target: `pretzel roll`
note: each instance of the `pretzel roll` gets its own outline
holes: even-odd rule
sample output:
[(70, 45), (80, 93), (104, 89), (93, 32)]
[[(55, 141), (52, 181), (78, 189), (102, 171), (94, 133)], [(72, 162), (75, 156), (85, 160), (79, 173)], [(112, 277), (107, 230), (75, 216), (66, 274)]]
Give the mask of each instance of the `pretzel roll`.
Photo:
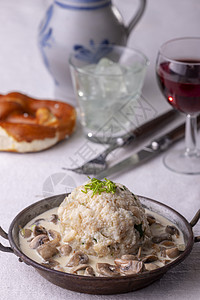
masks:
[(75, 128), (76, 120), (76, 113), (74, 108), (70, 105), (64, 102), (49, 100), (38, 100), (17, 92), (13, 92), (6, 95), (0, 95), (0, 151), (29, 152), (40, 151), (48, 148), (72, 134)]

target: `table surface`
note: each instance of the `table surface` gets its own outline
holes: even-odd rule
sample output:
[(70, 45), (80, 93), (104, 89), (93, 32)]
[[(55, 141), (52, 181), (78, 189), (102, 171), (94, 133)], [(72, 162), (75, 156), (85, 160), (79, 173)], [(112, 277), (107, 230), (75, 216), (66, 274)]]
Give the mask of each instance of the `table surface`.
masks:
[[(44, 152), (31, 154), (0, 153), (1, 196), (0, 201), (0, 225), (7, 232), (12, 220), (22, 209), (44, 197), (66, 192), (85, 181), (86, 177), (62, 171), (62, 167), (71, 165), (75, 161), (80, 163), (102, 150), (103, 146), (92, 144), (84, 139), (80, 126), (78, 125), (75, 134), (69, 139)], [(2, 25), (0, 29), (0, 83), (1, 93), (6, 93), (10, 91), (20, 91), (39, 98), (54, 99), (54, 90), (53, 81), (43, 65), (36, 42), (38, 25), (51, 1), (47, 0), (6, 0), (0, 0), (0, 18)], [(65, 290), (51, 284), (40, 276), (33, 268), (19, 262), (15, 255), (0, 252), (0, 268), (1, 288), (0, 299), (41, 299), (141, 299), (199, 299), (200, 289), (200, 244), (195, 244), (189, 257), (175, 268), (170, 271), (160, 280), (146, 288), (132, 293), (108, 296), (85, 295)], [(147, 100), (147, 104), (153, 108), (158, 114), (162, 111), (169, 109), (158, 89), (155, 78), (154, 70), (156, 55), (160, 44), (169, 39), (181, 36), (198, 36), (200, 28), (200, 2), (195, 0), (167, 0), (148, 0), (147, 8), (144, 16), (130, 37), (128, 45), (142, 50), (149, 58), (151, 63), (148, 70), (144, 85), (143, 94)], [(200, 175), (191, 176), (176, 174), (166, 169), (162, 162), (162, 154), (154, 159), (128, 172), (112, 177), (115, 181), (121, 182), (135, 193), (155, 199), (164, 203), (179, 211), (189, 222), (200, 207)], [(144, 141), (126, 149), (121, 149), (109, 156), (109, 163), (111, 164), (133, 152), (144, 143), (149, 141), (150, 136)], [(137, 6), (137, 1), (129, 0), (123, 1), (117, 0), (113, 1), (118, 7), (127, 21), (131, 16), (133, 3)], [(197, 236), (200, 232), (200, 224), (196, 224), (194, 231)], [(6, 241), (0, 238), (1, 244), (8, 245)], [(175, 146), (179, 147), (183, 144), (183, 140)]]

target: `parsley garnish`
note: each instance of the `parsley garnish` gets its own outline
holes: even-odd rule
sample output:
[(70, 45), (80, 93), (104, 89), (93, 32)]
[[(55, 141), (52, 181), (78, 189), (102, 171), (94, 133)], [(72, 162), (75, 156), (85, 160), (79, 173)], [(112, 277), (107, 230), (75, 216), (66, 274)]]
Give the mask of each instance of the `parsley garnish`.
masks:
[(25, 229), (20, 226), (22, 225), (19, 225), (20, 232), (23, 237), (25, 236)]
[(84, 186), (85, 190), (82, 190), (83, 193), (87, 193), (89, 189), (93, 191), (92, 197), (93, 196), (98, 193), (99, 195), (103, 192), (105, 192), (114, 194), (116, 192), (116, 188), (117, 188), (115, 183), (110, 180), (106, 179), (102, 181), (95, 178), (92, 178), (92, 180), (89, 176), (90, 182)]
[(133, 196), (136, 201), (138, 200), (136, 196), (132, 193)]
[(129, 189), (125, 188), (127, 187), (123, 185), (123, 187), (119, 187), (120, 190), (125, 191)]

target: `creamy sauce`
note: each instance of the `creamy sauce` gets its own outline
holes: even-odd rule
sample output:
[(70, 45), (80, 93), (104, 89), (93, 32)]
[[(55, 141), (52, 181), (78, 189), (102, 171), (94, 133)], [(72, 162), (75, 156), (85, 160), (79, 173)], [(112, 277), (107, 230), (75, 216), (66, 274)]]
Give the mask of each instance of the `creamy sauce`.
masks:
[[(39, 215), (28, 223), (26, 225), (23, 229), (33, 229), (34, 223), (39, 219), (45, 219), (39, 221), (39, 225), (43, 226), (48, 230), (55, 230), (59, 232), (59, 221), (55, 224), (49, 220), (53, 214), (57, 214), (57, 207), (47, 211)], [(156, 223), (155, 223), (150, 226), (151, 230), (153, 236), (155, 236), (165, 233), (165, 229), (167, 225), (172, 226), (177, 228), (174, 224), (167, 219), (160, 215), (154, 212), (150, 211), (146, 209), (145, 211), (147, 215), (151, 215), (156, 219)], [(38, 263), (45, 263), (44, 259), (38, 254), (37, 249), (31, 249), (29, 246), (31, 237), (25, 238), (20, 234), (19, 235), (20, 247), (23, 253), (30, 258)], [(66, 267), (66, 265), (74, 253), (73, 249), (70, 255), (66, 256), (61, 256), (59, 253), (52, 258), (59, 263), (58, 271), (60, 267), (64, 268), (61, 270), (68, 273), (71, 273), (72, 268)], [(114, 258), (110, 256), (111, 257), (98, 257), (89, 255), (89, 265), (92, 266), (95, 272), (95, 275), (99, 276), (96, 271), (96, 262), (108, 263), (114, 265)], [(185, 247), (184, 240), (182, 232), (178, 229), (179, 233), (178, 238), (176, 235), (172, 235), (172, 241), (175, 245), (172, 247), (178, 247), (179, 250), (184, 251)], [(152, 263), (156, 265), (156, 266), (161, 267), (175, 259), (176, 258), (170, 258), (165, 255), (163, 256), (161, 252), (157, 252), (158, 260)], [(142, 256), (147, 255), (152, 253), (152, 248), (143, 247), (142, 252)], [(162, 246), (162, 242), (161, 244), (156, 244), (155, 247)], [(78, 274), (83, 274), (85, 271), (79, 271)], [(61, 239), (60, 245), (64, 244)], [(165, 247), (168, 249), (169, 247)]]

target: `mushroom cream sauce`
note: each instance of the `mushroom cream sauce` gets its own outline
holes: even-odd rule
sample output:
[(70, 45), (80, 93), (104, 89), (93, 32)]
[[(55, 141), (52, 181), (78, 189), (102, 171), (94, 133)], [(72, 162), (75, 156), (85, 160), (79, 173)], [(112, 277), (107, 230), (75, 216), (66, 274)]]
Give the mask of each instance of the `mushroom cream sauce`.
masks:
[[(42, 226), (47, 230), (55, 230), (58, 232), (60, 231), (59, 226), (59, 219), (56, 224), (51, 221), (53, 214), (53, 216), (57, 215), (58, 208), (54, 208), (39, 215), (28, 223), (26, 225), (20, 232), (19, 237), (20, 247), (23, 253), (30, 258), (38, 263), (46, 265), (44, 264), (48, 263), (38, 254), (37, 249), (30, 249), (30, 243), (33, 238), (33, 234), (32, 232), (35, 225)], [(158, 249), (159, 248), (162, 250), (157, 252), (157, 260), (150, 259), (150, 263), (146, 263), (146, 271), (154, 269), (152, 265), (156, 268), (161, 267), (173, 260), (179, 255), (175, 253), (175, 257), (170, 257), (165, 253), (164, 255), (162, 249), (168, 249), (176, 247), (180, 251), (184, 251), (185, 247), (184, 240), (182, 232), (178, 229), (178, 234), (172, 234), (172, 241), (168, 241), (164, 240), (159, 243), (152, 244)], [(155, 222), (150, 226), (151, 230), (152, 236), (159, 236), (166, 233), (166, 226), (173, 226), (173, 228), (177, 229), (175, 225), (167, 219), (160, 215), (154, 212), (145, 209), (145, 214), (154, 217), (156, 222)], [(62, 256), (59, 252), (52, 257), (54, 261), (58, 262), (57, 266), (51, 268), (57, 270), (69, 273), (73, 273), (73, 268), (66, 266), (70, 259), (74, 254), (73, 248), (69, 255)], [(104, 276), (98, 273), (96, 269), (96, 263), (107, 263), (114, 266), (114, 260), (115, 260), (112, 256), (104, 257), (98, 257), (89, 255), (89, 260), (88, 264), (92, 267), (96, 276)], [(140, 252), (141, 257), (147, 256), (152, 254), (152, 246), (149, 248), (144, 246), (141, 253)], [(31, 235), (27, 237), (23, 236), (22, 232), (25, 232), (25, 229), (31, 229)], [(84, 275), (84, 270), (81, 270), (74, 273), (81, 275)], [(64, 244), (61, 239), (58, 249)], [(151, 266), (151, 268), (148, 268), (148, 265)], [(126, 275), (125, 273), (120, 275)]]

